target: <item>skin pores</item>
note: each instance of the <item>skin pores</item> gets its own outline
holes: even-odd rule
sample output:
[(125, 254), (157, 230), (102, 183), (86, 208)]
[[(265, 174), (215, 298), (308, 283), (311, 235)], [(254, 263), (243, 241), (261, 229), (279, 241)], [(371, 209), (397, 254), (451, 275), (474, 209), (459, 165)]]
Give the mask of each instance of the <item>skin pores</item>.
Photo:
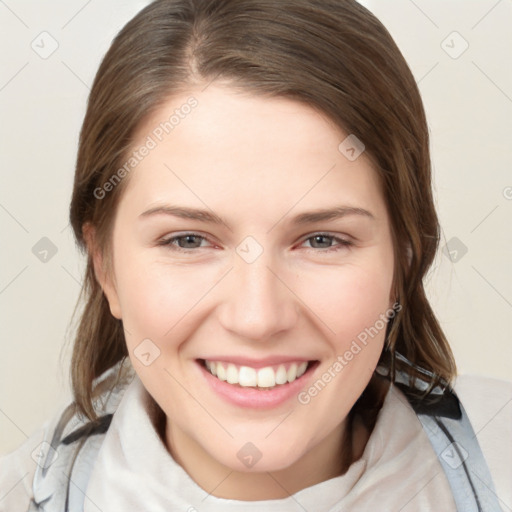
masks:
[[(279, 498), (339, 474), (345, 418), (373, 374), (384, 343), (383, 315), (392, 306), (393, 248), (389, 220), (377, 177), (364, 153), (351, 162), (337, 147), (348, 136), (315, 109), (289, 99), (259, 97), (215, 82), (203, 91), (199, 89), (171, 98), (138, 129), (133, 148), (150, 147), (130, 173), (116, 213), (113, 231), (113, 279), (101, 278), (113, 315), (122, 319), (131, 361), (143, 384), (167, 416), (166, 439), (168, 450), (200, 486), (215, 496), (247, 500)], [(200, 360), (242, 358), (249, 361), (298, 359), (319, 362), (303, 375), (299, 390), (275, 407), (243, 407), (229, 401), (211, 386)], [(304, 223), (293, 222), (302, 213), (341, 207), (363, 208), (373, 216), (356, 214)], [(223, 224), (165, 214), (171, 206), (203, 210), (222, 219)], [(165, 132), (160, 126), (192, 96), (198, 102)], [(371, 326), (375, 328), (359, 351), (353, 348), (354, 339)], [(340, 367), (334, 363), (349, 350), (354, 355)], [(320, 379), (326, 384), (313, 396), (308, 391)], [(140, 215), (161, 206), (164, 212)], [(299, 401), (299, 393), (311, 399)], [(251, 466), (250, 457), (260, 458)]]

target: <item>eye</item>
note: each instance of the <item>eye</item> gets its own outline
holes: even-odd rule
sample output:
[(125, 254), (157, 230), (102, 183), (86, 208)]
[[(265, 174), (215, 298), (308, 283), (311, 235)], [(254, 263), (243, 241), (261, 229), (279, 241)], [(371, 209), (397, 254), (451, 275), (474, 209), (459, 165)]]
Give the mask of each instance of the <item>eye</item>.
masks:
[[(185, 233), (168, 238), (159, 241), (157, 245), (166, 247), (173, 251), (184, 252), (190, 252), (194, 250), (206, 247), (202, 242), (208, 242), (207, 238), (197, 233), (189, 232), (191, 233)], [(309, 241), (310, 245), (310, 249), (322, 249), (314, 252), (334, 252), (352, 246), (353, 242), (344, 239), (327, 233), (316, 233), (303, 240), (303, 244)], [(334, 241), (335, 245), (332, 245)]]
[[(353, 245), (353, 242), (344, 239), (336, 236), (325, 233), (316, 233), (304, 240), (303, 243), (310, 241), (310, 246), (314, 249), (323, 249), (325, 250), (320, 252), (336, 251)], [(337, 245), (330, 245), (334, 242), (337, 242)]]
[(196, 233), (185, 233), (180, 235), (174, 236), (170, 238), (160, 240), (158, 243), (159, 246), (163, 246), (167, 247), (172, 250), (187, 252), (191, 250), (201, 248), (202, 241), (208, 241), (205, 237)]

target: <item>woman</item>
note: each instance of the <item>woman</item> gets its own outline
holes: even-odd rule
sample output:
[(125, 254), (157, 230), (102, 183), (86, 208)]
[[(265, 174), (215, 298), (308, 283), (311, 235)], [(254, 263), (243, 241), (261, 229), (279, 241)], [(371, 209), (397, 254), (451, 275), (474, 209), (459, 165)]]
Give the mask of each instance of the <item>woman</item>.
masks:
[[(422, 281), (435, 256), (440, 231), (432, 197), (428, 131), (421, 99), (413, 77), (398, 48), (380, 22), (357, 2), (302, 0), (156, 0), (130, 21), (116, 37), (96, 76), (81, 133), (70, 218), (78, 242), (88, 255), (83, 308), (75, 342), (71, 370), (75, 402), (2, 462), (2, 488), (23, 478), (24, 485), (0, 502), (8, 510), (209, 510), (422, 510), (497, 510), (505, 489), (496, 484), (464, 408), (452, 388), (456, 371), (452, 353), (425, 295)], [(495, 384), (491, 391), (510, 396), (510, 387)]]

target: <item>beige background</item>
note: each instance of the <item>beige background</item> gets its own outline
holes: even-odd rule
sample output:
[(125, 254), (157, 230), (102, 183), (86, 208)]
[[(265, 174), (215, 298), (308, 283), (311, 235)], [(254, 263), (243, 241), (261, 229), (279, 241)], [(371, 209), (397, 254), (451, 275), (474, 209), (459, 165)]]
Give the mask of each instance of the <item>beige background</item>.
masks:
[[(80, 0), (64, 1), (7, 0), (0, 3), (0, 60), (1, 157), (0, 226), (2, 236), (0, 268), (1, 356), (0, 361), (0, 454), (16, 447), (70, 398), (67, 372), (70, 334), (67, 329), (79, 290), (84, 264), (75, 246), (67, 219), (77, 141), (89, 89), (101, 58), (118, 29), (147, 2), (112, 0), (105, 2)], [(511, 379), (512, 342), (512, 232), (510, 220), (512, 215), (512, 1), (421, 0), (368, 0), (364, 2), (389, 29), (409, 63), (423, 95), (431, 131), (437, 202), (444, 240), (428, 281), (428, 294), (456, 353), (460, 371)], [(50, 239), (57, 251), (45, 264), (32, 252), (43, 237)], [(449, 241), (453, 262), (442, 250)], [(57, 45), (53, 54), (43, 55)]]

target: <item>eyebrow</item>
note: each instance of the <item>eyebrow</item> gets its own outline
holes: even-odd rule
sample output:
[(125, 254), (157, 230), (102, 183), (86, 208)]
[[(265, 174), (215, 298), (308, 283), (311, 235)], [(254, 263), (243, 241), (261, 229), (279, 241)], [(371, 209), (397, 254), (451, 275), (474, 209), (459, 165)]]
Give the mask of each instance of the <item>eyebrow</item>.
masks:
[[(229, 228), (229, 224), (221, 217), (210, 210), (169, 205), (156, 206), (145, 211), (139, 215), (139, 218), (147, 218), (156, 215), (168, 215), (184, 219), (195, 220), (213, 224), (223, 224)], [(322, 209), (318, 209), (302, 213), (292, 218), (289, 222), (294, 225), (300, 226), (314, 223), (322, 221), (327, 221), (354, 215), (358, 215), (376, 221), (376, 217), (369, 211), (363, 208), (347, 206), (339, 206), (334, 208)]]

